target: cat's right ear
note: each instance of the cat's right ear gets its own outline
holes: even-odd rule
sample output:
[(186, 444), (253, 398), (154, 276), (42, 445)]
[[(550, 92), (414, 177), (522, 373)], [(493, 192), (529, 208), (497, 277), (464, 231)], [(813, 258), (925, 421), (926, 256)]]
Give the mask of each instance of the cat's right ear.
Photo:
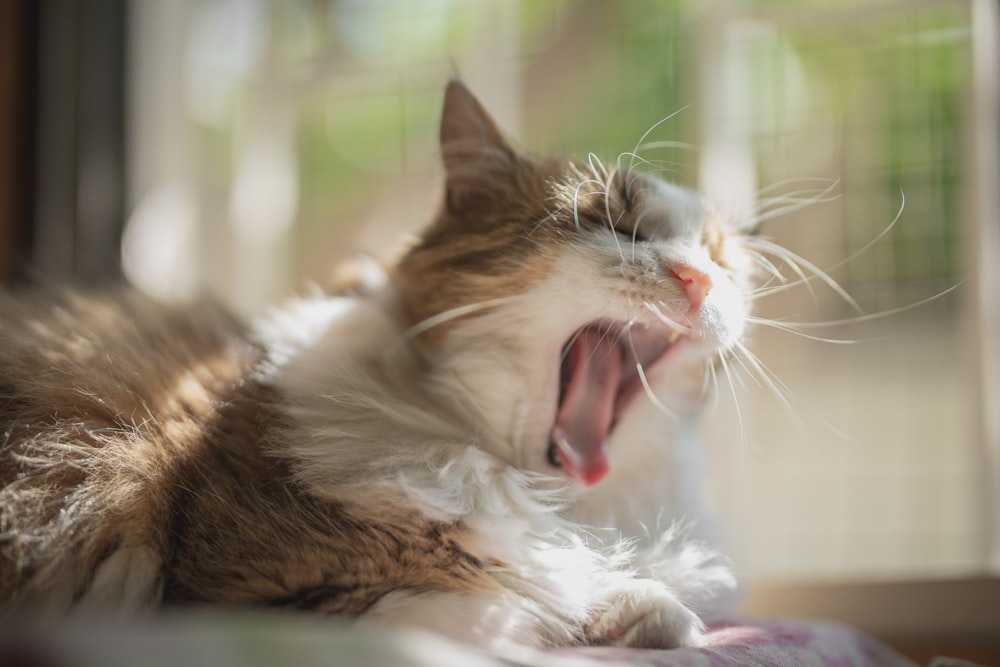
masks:
[(493, 119), (463, 83), (453, 79), (446, 87), (440, 130), (440, 144), (445, 171), (447, 207), (453, 211), (460, 211), (481, 200), (490, 190), (491, 182), (508, 177), (516, 165), (516, 153), (506, 140)]

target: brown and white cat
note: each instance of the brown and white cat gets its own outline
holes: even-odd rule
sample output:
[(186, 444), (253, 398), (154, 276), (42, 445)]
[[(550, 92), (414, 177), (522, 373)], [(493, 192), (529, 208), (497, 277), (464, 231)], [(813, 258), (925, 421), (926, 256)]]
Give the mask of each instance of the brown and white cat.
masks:
[[(739, 232), (694, 193), (621, 166), (607, 171), (529, 156), (513, 148), (464, 85), (453, 81), (446, 90), (441, 130), (446, 189), (441, 210), (413, 247), (381, 276), (344, 295), (295, 300), (249, 332), (211, 304), (167, 308), (129, 291), (100, 295), (48, 289), (0, 296), (0, 608), (4, 613), (131, 610), (163, 604), (279, 607), (413, 624), (481, 645), (523, 644), (540, 647), (594, 644), (663, 647), (697, 644), (713, 600), (733, 587), (733, 576), (713, 551), (658, 526), (697, 518), (701, 511), (692, 464), (699, 451), (692, 425), (708, 368), (741, 338), (747, 321), (752, 260)], [(599, 540), (602, 529), (626, 541)]]

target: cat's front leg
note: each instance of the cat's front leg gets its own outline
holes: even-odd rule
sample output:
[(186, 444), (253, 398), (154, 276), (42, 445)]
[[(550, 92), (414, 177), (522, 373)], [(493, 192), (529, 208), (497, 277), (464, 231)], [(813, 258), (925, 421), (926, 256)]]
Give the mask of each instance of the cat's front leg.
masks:
[(704, 642), (704, 625), (695, 613), (686, 607), (672, 591), (660, 582), (652, 579), (630, 579), (618, 583), (606, 596), (585, 630), (589, 644), (623, 646), (639, 648), (669, 648), (701, 646)]

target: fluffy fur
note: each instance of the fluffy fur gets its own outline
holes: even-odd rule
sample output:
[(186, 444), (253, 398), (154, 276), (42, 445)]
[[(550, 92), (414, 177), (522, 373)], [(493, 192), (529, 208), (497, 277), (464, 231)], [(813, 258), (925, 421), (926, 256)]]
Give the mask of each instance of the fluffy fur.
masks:
[(739, 233), (697, 196), (620, 164), (611, 169), (531, 157), (513, 148), (465, 87), (454, 82), (447, 88), (441, 130), (446, 187), (440, 212), (410, 250), (378, 280), (354, 287), (350, 296), (322, 295), (292, 302), (248, 332), (210, 304), (168, 309), (127, 291), (96, 295), (52, 290), (2, 296), (0, 323), (0, 608), (5, 611), (129, 610), (166, 603), (282, 607), (420, 625), (481, 645), (525, 644), (538, 647), (596, 644), (661, 647), (699, 644), (703, 615), (734, 582), (722, 560), (671, 524), (702, 515), (695, 464), (699, 448), (691, 426), (710, 367), (744, 334), (751, 265)]

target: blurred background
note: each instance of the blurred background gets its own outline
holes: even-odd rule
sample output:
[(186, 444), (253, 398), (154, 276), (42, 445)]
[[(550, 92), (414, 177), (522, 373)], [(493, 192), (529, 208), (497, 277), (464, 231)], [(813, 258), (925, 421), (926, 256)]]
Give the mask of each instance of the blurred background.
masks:
[(762, 300), (757, 314), (783, 324), (754, 330), (751, 347), (776, 379), (777, 392), (752, 369), (734, 367), (734, 388), (724, 383), (706, 410), (711, 496), (728, 529), (731, 553), (749, 588), (749, 612), (837, 616), (883, 636), (912, 638), (935, 632), (964, 638), (1000, 637), (1000, 317), (1000, 243), (997, 7), (993, 0), (727, 0), (685, 3), (678, 0), (179, 0), (164, 3), (114, 0), (5, 0), (0, 12), (0, 280), (14, 284), (35, 272), (92, 283), (124, 276), (146, 291), (170, 301), (208, 292), (248, 318), (311, 282), (325, 282), (339, 259), (390, 252), (434, 211), (441, 181), (435, 137), (443, 83), (458, 72), (512, 136), (535, 152), (611, 158), (632, 149), (648, 129), (642, 154), (665, 164), (665, 178), (703, 190), (733, 215), (763, 220), (762, 233), (828, 272), (851, 296), (849, 300), (817, 279)]

